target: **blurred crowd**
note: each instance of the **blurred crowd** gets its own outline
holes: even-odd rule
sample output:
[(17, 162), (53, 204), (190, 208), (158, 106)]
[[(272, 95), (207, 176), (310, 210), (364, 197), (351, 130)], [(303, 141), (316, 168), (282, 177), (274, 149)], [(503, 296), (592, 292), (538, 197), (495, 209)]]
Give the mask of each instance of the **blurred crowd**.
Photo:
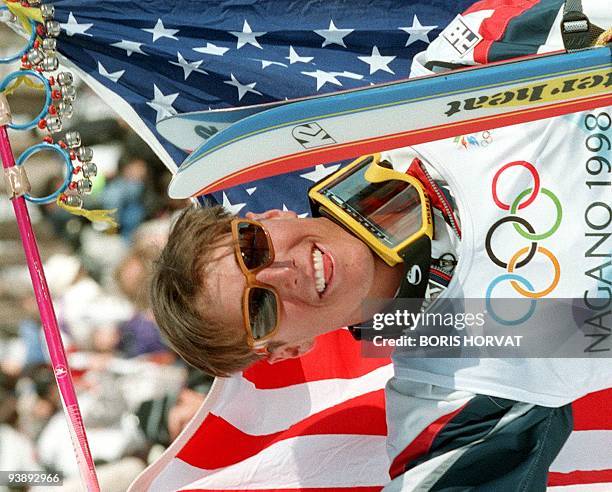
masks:
[[(188, 202), (168, 199), (165, 190), (171, 175), (144, 143), (121, 122), (108, 114), (91, 121), (84, 117), (78, 128), (86, 145), (92, 146), (100, 172), (85, 205), (87, 209), (116, 209), (117, 230), (91, 223), (51, 204), (40, 207), (40, 222), (47, 225), (61, 248), (44, 259), (45, 269), (87, 432), (103, 491), (124, 491), (135, 477), (170, 444), (198, 409), (213, 380), (188, 368), (166, 346), (160, 336), (150, 309), (147, 283), (152, 264), (165, 241), (173, 218)], [(77, 466), (46, 346), (35, 299), (25, 265), (0, 269), (0, 292), (10, 296), (23, 314), (12, 334), (0, 333), (0, 470), (61, 472), (66, 477), (62, 491), (80, 490)], [(61, 176), (51, 173), (44, 180), (40, 194), (53, 190)]]

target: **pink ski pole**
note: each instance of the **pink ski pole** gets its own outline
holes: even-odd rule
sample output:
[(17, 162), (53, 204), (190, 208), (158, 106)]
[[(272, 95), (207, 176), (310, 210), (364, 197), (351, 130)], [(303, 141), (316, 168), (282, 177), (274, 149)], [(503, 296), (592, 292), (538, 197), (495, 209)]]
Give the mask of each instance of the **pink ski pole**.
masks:
[(13, 196), (11, 198), (38, 306), (52, 365), (67, 421), (82, 481), (85, 483), (88, 492), (99, 492), (100, 490), (74, 387), (48, 287), (26, 204), (24, 194), (29, 192), (29, 182), (22, 166), (16, 166), (8, 136), (7, 127), (11, 121), (10, 109), (5, 96), (0, 92), (0, 154), (4, 170), (7, 192)]

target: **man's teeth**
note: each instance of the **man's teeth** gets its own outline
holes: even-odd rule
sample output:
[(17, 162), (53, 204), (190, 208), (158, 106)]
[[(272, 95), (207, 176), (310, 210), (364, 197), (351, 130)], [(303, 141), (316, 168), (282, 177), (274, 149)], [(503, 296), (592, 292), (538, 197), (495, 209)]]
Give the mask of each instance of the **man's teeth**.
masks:
[(320, 294), (325, 290), (326, 286), (324, 272), (323, 259), (323, 255), (319, 249), (315, 248), (312, 253), (315, 277), (315, 285), (316, 291)]

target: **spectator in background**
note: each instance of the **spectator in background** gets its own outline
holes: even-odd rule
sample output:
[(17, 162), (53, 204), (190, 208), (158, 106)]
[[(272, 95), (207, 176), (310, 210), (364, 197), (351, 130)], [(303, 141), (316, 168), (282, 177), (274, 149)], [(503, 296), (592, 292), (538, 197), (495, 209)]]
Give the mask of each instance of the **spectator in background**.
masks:
[[(81, 244), (81, 233), (87, 221), (83, 218), (72, 214), (56, 205), (54, 201), (50, 203), (40, 205), (40, 209), (43, 215), (49, 222), (57, 239), (61, 239), (63, 243), (69, 244), (72, 250), (77, 250)], [(52, 175), (45, 181), (41, 195), (47, 196), (52, 194), (61, 187), (65, 178), (63, 175)]]
[(23, 342), (25, 349), (25, 357), (23, 363), (24, 368), (35, 365), (47, 363), (48, 357), (48, 353), (43, 338), (43, 334), (42, 327), (40, 323), (40, 317), (36, 300), (32, 292), (28, 292), (20, 295), (19, 302), (26, 316), (19, 321), (18, 329), (19, 337)]
[(193, 417), (203, 403), (206, 395), (192, 389), (186, 387), (181, 390), (177, 397), (175, 404), (169, 409), (168, 416), (168, 429), (170, 442), (174, 441)]
[(20, 379), (19, 410), (19, 416), (20, 424), (32, 439), (37, 439), (51, 417), (61, 409), (61, 403), (58, 391), (56, 385), (53, 371), (50, 366), (44, 364), (30, 365), (24, 369)]
[(149, 400), (142, 403), (137, 411), (140, 427), (151, 444), (166, 447), (178, 436), (193, 417), (203, 403), (213, 383), (213, 378), (194, 368), (187, 366), (187, 379), (182, 387), (174, 391), (167, 392), (163, 397)]
[[(15, 389), (16, 381), (15, 377), (6, 373), (2, 370), (0, 370), (0, 400), (2, 404), (0, 407), (0, 424), (16, 427), (18, 418), (17, 407), (17, 400), (15, 394)], [(0, 470), (4, 470), (1, 467)]]
[(115, 275), (119, 288), (135, 308), (135, 312), (131, 319), (122, 324), (118, 348), (126, 357), (135, 357), (147, 354), (162, 353), (167, 354), (168, 350), (162, 339), (149, 305), (148, 286), (153, 262), (159, 254), (158, 246), (141, 244), (135, 246), (120, 263), (116, 271)]
[(115, 209), (120, 233), (124, 240), (129, 241), (140, 224), (153, 215), (156, 208), (155, 199), (155, 194), (152, 189), (150, 173), (146, 161), (139, 157), (124, 155), (120, 160), (118, 168), (120, 172), (106, 186), (101, 197), (102, 205), (105, 209)]
[(44, 266), (51, 293), (54, 299), (58, 322), (62, 331), (69, 339), (69, 345), (78, 350), (88, 350), (95, 349), (95, 343), (98, 336), (97, 332), (106, 330), (130, 318), (133, 310), (132, 306), (124, 299), (107, 294), (101, 285), (92, 278), (83, 266), (80, 258), (74, 255), (57, 254), (50, 257)]
[[(34, 445), (31, 439), (17, 428), (18, 415), (17, 410), (17, 399), (15, 393), (15, 380), (1, 371), (0, 373), (0, 444), (0, 470), (4, 471), (11, 470), (38, 471), (41, 468), (36, 459), (36, 455)], [(9, 489), (0, 484), (0, 492), (8, 491)]]

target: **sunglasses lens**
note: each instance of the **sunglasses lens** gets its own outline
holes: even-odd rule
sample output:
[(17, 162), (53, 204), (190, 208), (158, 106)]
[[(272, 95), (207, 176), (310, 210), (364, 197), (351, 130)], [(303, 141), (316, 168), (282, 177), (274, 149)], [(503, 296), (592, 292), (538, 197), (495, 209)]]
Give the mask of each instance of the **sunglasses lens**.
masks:
[(268, 239), (264, 230), (261, 226), (255, 224), (243, 222), (238, 225), (238, 237), (242, 259), (247, 269), (252, 270), (256, 269), (269, 263), (271, 257)]
[(252, 335), (254, 340), (258, 340), (266, 336), (276, 327), (277, 321), (277, 305), (276, 298), (273, 292), (264, 288), (254, 287), (249, 290), (248, 299), (249, 319)]

